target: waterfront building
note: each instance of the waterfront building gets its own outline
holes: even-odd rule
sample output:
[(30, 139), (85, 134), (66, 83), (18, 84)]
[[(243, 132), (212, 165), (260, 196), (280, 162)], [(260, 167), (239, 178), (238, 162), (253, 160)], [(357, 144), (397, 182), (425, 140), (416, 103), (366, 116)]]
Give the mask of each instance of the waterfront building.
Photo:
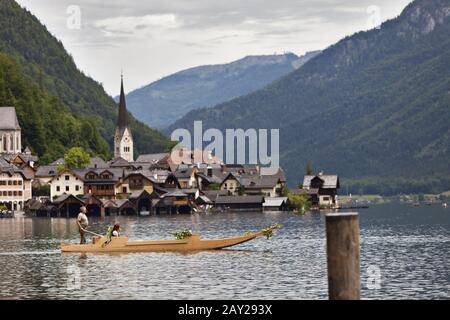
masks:
[(263, 196), (218, 196), (214, 202), (215, 206), (220, 209), (224, 210), (245, 211), (262, 211), (264, 201), (265, 201)]
[(318, 201), (319, 206), (326, 207), (338, 207), (339, 205), (337, 197), (337, 192), (340, 187), (339, 179), (338, 175), (332, 174), (324, 174), (321, 172), (317, 175), (306, 175), (304, 178), (302, 187), (308, 193), (314, 191), (317, 195)]
[(48, 183), (50, 186), (50, 199), (55, 199), (65, 194), (78, 195), (84, 195), (84, 177), (82, 171), (79, 171), (66, 169), (62, 172), (54, 176)]
[(12, 165), (0, 167), (0, 204), (6, 206), (10, 210), (23, 210), (25, 202), (32, 198), (32, 177), (25, 172)]
[(116, 185), (116, 194), (118, 198), (127, 198), (133, 193), (145, 191), (151, 194), (153, 191), (154, 182), (148, 177), (141, 172), (137, 171), (138, 172), (131, 172), (125, 173), (123, 179), (122, 177)]
[(196, 175), (198, 171), (197, 167), (193, 167), (179, 166), (175, 172), (174, 171), (174, 175), (177, 179), (181, 187), (182, 188), (186, 189), (193, 188), (197, 188), (197, 179)]
[(84, 194), (93, 194), (102, 199), (116, 199), (116, 186), (119, 182), (122, 177), (123, 179), (124, 170), (120, 168), (115, 168), (99, 169), (92, 168), (84, 170)]

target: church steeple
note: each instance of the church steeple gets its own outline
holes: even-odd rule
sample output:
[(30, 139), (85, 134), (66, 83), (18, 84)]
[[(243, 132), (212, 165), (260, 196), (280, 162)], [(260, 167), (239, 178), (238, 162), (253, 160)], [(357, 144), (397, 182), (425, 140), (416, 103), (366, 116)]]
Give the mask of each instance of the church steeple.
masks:
[(123, 82), (123, 73), (121, 76), (121, 89), (120, 96), (119, 109), (118, 124), (117, 122), (118, 127), (122, 129), (128, 127), (128, 117), (125, 98)]
[(131, 132), (128, 126), (128, 116), (126, 106), (125, 96), (123, 82), (123, 74), (121, 77), (121, 89), (119, 105), (119, 112), (116, 130), (114, 140), (114, 155), (116, 159), (120, 157), (130, 162), (134, 161), (134, 157), (133, 150), (134, 152), (133, 144), (133, 140)]

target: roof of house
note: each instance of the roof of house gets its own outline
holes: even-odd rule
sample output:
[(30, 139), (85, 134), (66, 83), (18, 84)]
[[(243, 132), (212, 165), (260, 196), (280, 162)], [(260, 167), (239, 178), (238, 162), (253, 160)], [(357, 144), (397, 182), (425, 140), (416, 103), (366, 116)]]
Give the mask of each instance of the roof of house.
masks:
[(0, 167), (0, 172), (9, 174), (11, 176), (17, 173), (18, 174), (20, 174), (23, 178), (25, 180), (31, 180), (34, 178), (31, 176), (26, 172), (12, 165), (9, 165), (7, 166)]
[(216, 204), (262, 204), (264, 201), (264, 197), (262, 196), (219, 196), (215, 201)]
[(102, 159), (99, 157), (91, 157), (90, 160), (89, 168), (107, 168), (108, 166), (107, 162), (106, 162)]
[(134, 170), (130, 171), (130, 170), (125, 171), (125, 176), (127, 176), (133, 174), (140, 174), (142, 175), (154, 183), (159, 184), (163, 184), (167, 180), (168, 176), (172, 174), (172, 173), (167, 170), (155, 170), (143, 169), (141, 170)]
[(212, 155), (211, 151), (207, 150), (202, 150), (198, 149), (190, 150), (185, 148), (183, 149), (173, 149), (169, 156), (168, 161), (172, 164), (178, 164), (176, 165), (184, 164), (188, 164), (195, 165), (203, 163), (204, 164), (222, 164), (223, 160), (213, 155)]
[(49, 164), (51, 165), (56, 165), (54, 166), (59, 165), (65, 164), (65, 162), (64, 158), (60, 158), (56, 160), (51, 163)]
[(208, 197), (204, 195), (200, 195), (197, 199), (197, 201), (201, 200), (203, 203), (207, 204), (211, 204), (213, 203)]
[(194, 170), (191, 166), (190, 168), (184, 168), (178, 169), (173, 173), (176, 178), (179, 179), (189, 179), (192, 175)]
[(247, 189), (271, 189), (275, 187), (281, 179), (277, 176), (255, 176), (257, 177), (253, 177), (241, 179), (241, 184)]
[(275, 168), (262, 167), (261, 166), (260, 171), (261, 176), (275, 176), (279, 178), (281, 182), (286, 182), (286, 179), (284, 171), (281, 167), (274, 169)]
[(75, 196), (71, 194), (64, 194), (58, 197), (54, 200), (53, 199), (53, 204), (59, 204), (66, 201), (67, 199), (72, 198), (78, 201), (80, 204), (84, 204), (84, 202), (82, 200)]
[(127, 167), (131, 166), (131, 163), (124, 159), (125, 158), (119, 157), (110, 161), (109, 164), (110, 167)]
[(9, 161), (2, 156), (1, 158), (0, 156), (0, 167), (7, 167), (11, 165)]
[(21, 158), (25, 163), (29, 163), (30, 161), (37, 162), (39, 159), (39, 157), (28, 153), (23, 153), (16, 155)]
[(274, 198), (267, 197), (266, 199), (265, 197), (265, 201), (263, 204), (264, 207), (279, 207), (286, 203), (288, 200), (288, 198), (286, 197), (272, 197)]
[(141, 163), (145, 163), (156, 164), (165, 159), (169, 157), (170, 154), (168, 153), (158, 153), (154, 154), (145, 154), (141, 155), (137, 158), (136, 162)]
[(35, 174), (35, 177), (52, 177), (57, 175), (57, 165), (46, 165), (44, 166), (39, 166)]
[(18, 120), (15, 107), (10, 107), (6, 106), (4, 107), (0, 107), (0, 130), (21, 130)]
[(201, 173), (197, 173), (197, 176), (201, 178), (201, 179), (206, 181), (210, 183), (211, 184), (221, 184), (224, 178), (223, 176), (219, 176), (214, 174), (211, 176), (206, 175), (208, 174)]
[(248, 189), (270, 189), (275, 187), (280, 180), (280, 178), (276, 175), (266, 175), (264, 176), (252, 174), (248, 175), (249, 174), (241, 175), (243, 174), (238, 174), (234, 172), (231, 172), (223, 179), (222, 184), (226, 181), (230, 179), (234, 179), (238, 181), (240, 185)]
[(201, 192), (209, 198), (209, 199), (214, 200), (218, 197), (221, 196), (226, 196), (229, 194), (227, 190), (205, 190)]
[[(85, 180), (85, 182), (94, 183), (99, 183), (115, 181), (119, 181), (120, 177), (121, 179), (125, 171), (121, 168), (87, 168), (89, 169), (72, 170), (78, 174), (83, 176)], [(107, 172), (113, 174), (112, 178), (107, 179), (101, 178), (93, 179), (87, 179), (85, 178), (88, 173), (95, 173), (96, 175), (100, 175), (105, 172)]]
[(63, 175), (70, 174), (76, 177), (82, 181), (84, 181), (85, 177), (85, 169), (65, 169), (65, 170), (53, 176), (50, 182), (56, 179), (57, 179)]
[(162, 195), (163, 198), (168, 197), (187, 197), (188, 195), (179, 189), (175, 189), (174, 191), (171, 191)]
[(307, 175), (304, 177), (303, 184), (303, 188), (309, 188), (311, 185), (311, 181), (316, 177), (323, 181), (323, 185), (322, 188), (339, 188), (339, 180), (338, 175), (332, 175), (321, 174), (317, 175)]

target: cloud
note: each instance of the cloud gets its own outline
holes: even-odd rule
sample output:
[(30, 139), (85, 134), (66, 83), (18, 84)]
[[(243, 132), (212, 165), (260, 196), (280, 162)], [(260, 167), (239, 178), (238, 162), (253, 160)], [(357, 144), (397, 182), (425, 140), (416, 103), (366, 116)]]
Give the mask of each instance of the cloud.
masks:
[[(43, 22), (54, 35), (60, 39), (82, 69), (104, 84), (107, 91), (115, 95), (118, 89), (116, 77), (122, 67), (127, 72), (127, 88), (136, 88), (169, 74), (196, 65), (228, 62), (250, 54), (269, 54), (290, 51), (300, 54), (306, 51), (322, 49), (355, 32), (366, 29), (368, 16), (367, 9), (370, 5), (380, 6), (382, 21), (395, 16), (412, 0), (225, 0), (111, 0), (107, 2), (100, 0), (16, 0), (25, 6)], [(71, 30), (67, 28), (67, 9), (69, 5), (77, 5), (81, 12), (81, 30)]]
[(142, 16), (128, 16), (124, 17), (122, 16), (98, 20), (94, 23), (94, 27), (99, 29), (107, 36), (122, 35), (137, 36), (149, 30), (158, 30), (158, 32), (162, 32), (167, 31), (164, 29), (172, 29), (181, 27), (182, 24), (175, 14), (149, 14)]

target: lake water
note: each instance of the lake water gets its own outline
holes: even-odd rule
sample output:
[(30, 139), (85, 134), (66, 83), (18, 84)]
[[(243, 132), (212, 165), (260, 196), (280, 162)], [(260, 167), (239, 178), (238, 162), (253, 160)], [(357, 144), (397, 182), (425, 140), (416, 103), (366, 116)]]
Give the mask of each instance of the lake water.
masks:
[[(211, 215), (186, 215), (139, 218), (135, 217), (122, 217), (91, 220), (91, 230), (100, 233), (117, 220), (130, 239), (170, 239), (174, 231), (187, 228), (200, 232), (203, 238), (218, 238), (243, 234), (249, 230), (257, 230), (277, 222), (284, 226), (271, 239), (259, 238), (231, 249), (187, 254), (171, 253), (139, 253), (115, 255), (103, 254), (60, 254), (59, 249), (60, 240), (79, 242), (75, 221), (62, 218), (28, 218), (0, 219), (0, 299), (162, 299), (327, 299), (327, 277), (324, 214), (314, 213), (301, 216), (290, 213), (223, 213)], [(362, 299), (450, 299), (450, 210), (438, 205), (415, 207), (404, 204), (386, 204), (360, 210), (361, 246), (361, 271)]]

